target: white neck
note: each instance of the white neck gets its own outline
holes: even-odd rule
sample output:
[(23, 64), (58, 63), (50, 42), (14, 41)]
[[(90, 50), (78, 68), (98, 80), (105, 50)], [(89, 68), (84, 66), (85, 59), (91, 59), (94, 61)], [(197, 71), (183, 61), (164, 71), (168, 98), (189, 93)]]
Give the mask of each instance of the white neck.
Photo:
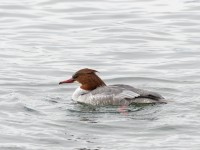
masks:
[(72, 97), (73, 100), (77, 101), (79, 96), (80, 96), (89, 92), (91, 91), (84, 90), (79, 87), (78, 87), (73, 94)]

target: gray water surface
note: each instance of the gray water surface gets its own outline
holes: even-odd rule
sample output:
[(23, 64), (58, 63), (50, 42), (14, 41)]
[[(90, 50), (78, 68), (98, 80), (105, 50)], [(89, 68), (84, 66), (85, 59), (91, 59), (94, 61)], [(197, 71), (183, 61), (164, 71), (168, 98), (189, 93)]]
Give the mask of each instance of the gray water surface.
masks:
[[(0, 150), (64, 150), (68, 149), (83, 150), (106, 150), (110, 149), (151, 150), (200, 150), (200, 144), (200, 66), (200, 1), (195, 0), (68, 0), (1, 0), (0, 7), (0, 58), (1, 62), (0, 77)], [(140, 88), (158, 92), (168, 99), (168, 104), (164, 105), (131, 106), (122, 111), (121, 107), (106, 107), (94, 108), (78, 104), (71, 100), (71, 96), (78, 84), (58, 85), (59, 81), (70, 78), (73, 73), (82, 68), (92, 68), (100, 71), (99, 76), (108, 84), (128, 84)]]

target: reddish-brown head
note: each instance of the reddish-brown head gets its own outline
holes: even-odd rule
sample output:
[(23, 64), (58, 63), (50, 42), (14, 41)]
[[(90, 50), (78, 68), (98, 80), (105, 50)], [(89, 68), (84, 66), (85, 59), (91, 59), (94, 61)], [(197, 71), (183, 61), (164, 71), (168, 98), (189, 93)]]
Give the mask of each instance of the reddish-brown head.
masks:
[(94, 73), (98, 72), (96, 70), (85, 68), (86, 69), (82, 69), (76, 72), (72, 77), (72, 78), (61, 82), (58, 84), (69, 83), (73, 83), (75, 81), (79, 82), (81, 84), (81, 88), (85, 90), (92, 90), (97, 88), (98, 87), (107, 85)]

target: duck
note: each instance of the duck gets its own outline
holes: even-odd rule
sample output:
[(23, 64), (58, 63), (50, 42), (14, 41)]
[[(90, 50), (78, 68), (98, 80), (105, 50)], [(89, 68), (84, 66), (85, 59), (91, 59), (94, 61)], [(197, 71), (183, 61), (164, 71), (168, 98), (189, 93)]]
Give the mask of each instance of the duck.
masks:
[(134, 87), (129, 85), (124, 84), (106, 85), (104, 81), (96, 74), (99, 72), (93, 69), (86, 68), (82, 69), (81, 69), (74, 73), (70, 79), (59, 82), (59, 84), (72, 83), (76, 82), (80, 83), (80, 87), (77, 88), (72, 95), (72, 100), (76, 101), (76, 102), (88, 105), (97, 106), (118, 105), (119, 106), (125, 105), (127, 106), (133, 104), (160, 104), (167, 103), (164, 97), (159, 94), (155, 92), (150, 91), (137, 88)]

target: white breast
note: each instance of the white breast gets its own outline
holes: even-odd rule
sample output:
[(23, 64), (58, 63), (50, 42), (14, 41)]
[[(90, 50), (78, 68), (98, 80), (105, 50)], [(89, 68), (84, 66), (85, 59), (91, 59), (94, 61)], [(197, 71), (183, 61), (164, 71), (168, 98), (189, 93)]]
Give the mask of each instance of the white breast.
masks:
[(89, 93), (91, 91), (84, 90), (79, 87), (74, 91), (74, 92), (72, 96), (72, 98), (74, 101), (78, 101), (78, 98), (82, 95)]

